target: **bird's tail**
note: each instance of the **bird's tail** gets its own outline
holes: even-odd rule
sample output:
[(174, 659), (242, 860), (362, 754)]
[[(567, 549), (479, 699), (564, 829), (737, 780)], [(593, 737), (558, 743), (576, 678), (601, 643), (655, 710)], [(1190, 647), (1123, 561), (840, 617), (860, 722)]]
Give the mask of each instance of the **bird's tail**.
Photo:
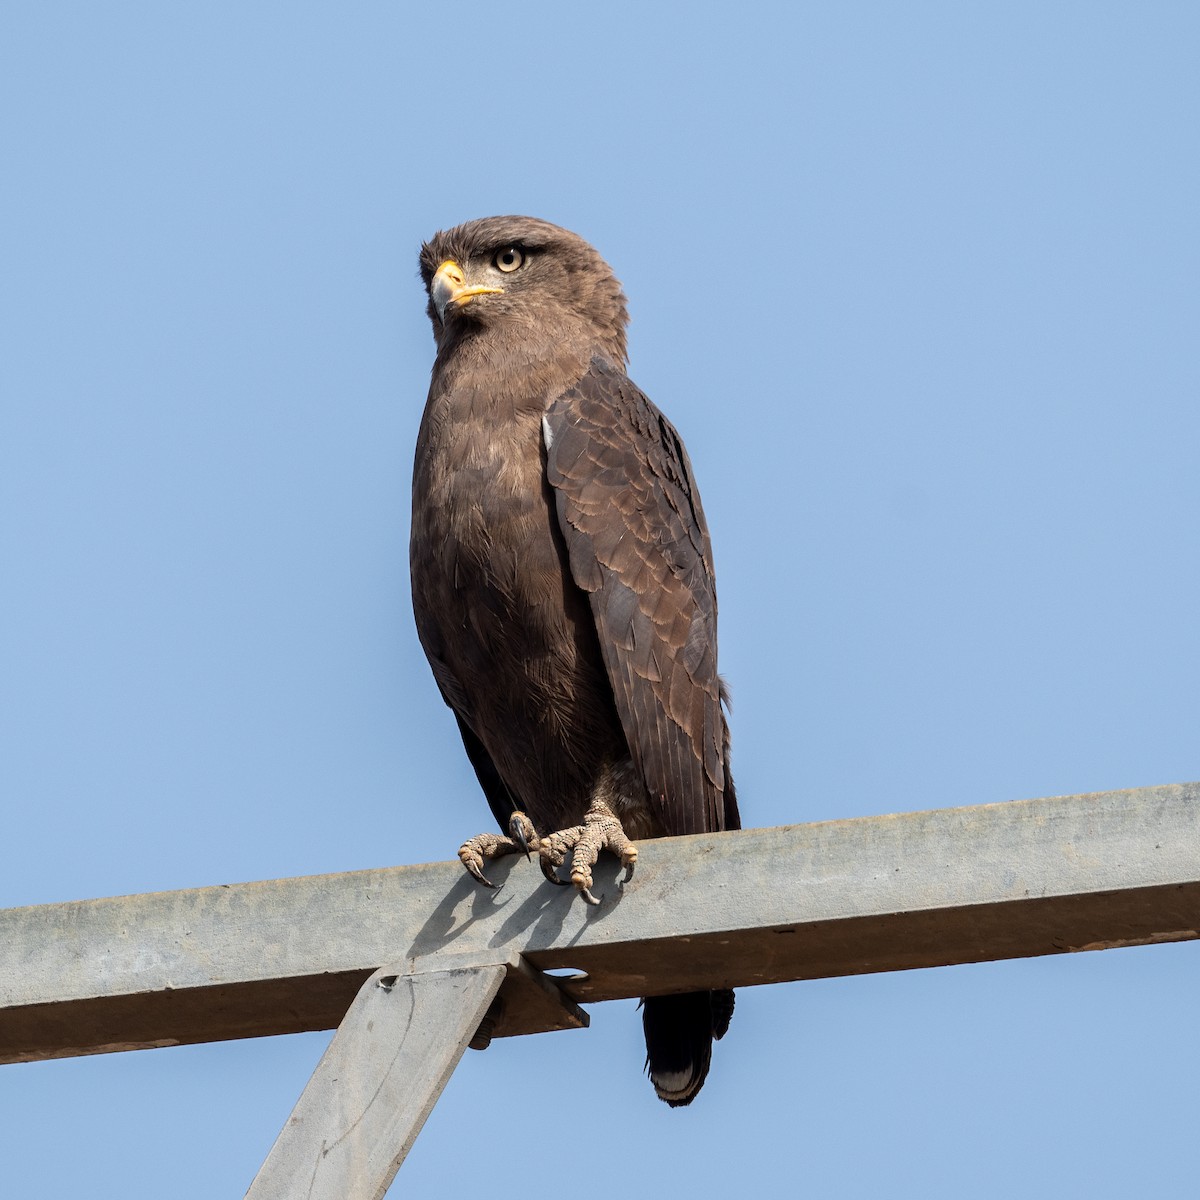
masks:
[(648, 998), (643, 1001), (643, 1023), (647, 1050), (646, 1069), (658, 1096), (673, 1108), (688, 1105), (700, 1091), (709, 1071), (713, 1040), (721, 1038), (728, 1028), (734, 1007), (733, 990), (716, 990)]

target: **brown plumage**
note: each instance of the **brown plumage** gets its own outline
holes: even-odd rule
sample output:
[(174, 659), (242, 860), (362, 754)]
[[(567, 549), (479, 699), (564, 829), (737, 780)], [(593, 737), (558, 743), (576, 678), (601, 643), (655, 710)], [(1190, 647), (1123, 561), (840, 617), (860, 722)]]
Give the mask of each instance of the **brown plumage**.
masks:
[[(572, 233), (534, 218), (496, 216), (440, 233), (422, 248), (421, 264), (438, 351), (416, 451), (410, 557), (418, 632), (443, 696), (456, 715), (466, 750), (503, 835), (484, 834), (465, 843), (459, 857), (482, 884), (485, 859), (534, 848), (549, 879), (567, 859), (576, 888), (592, 904), (590, 867), (605, 847), (620, 856), (631, 877), (637, 853), (629, 839), (739, 828), (716, 652), (717, 610), (709, 536), (685, 449), (672, 425), (624, 374), (626, 309), (620, 286), (596, 250)], [(707, 1076), (713, 1038), (723, 1035), (734, 1005), (731, 991), (652, 998), (644, 1002), (648, 1069), (659, 1095), (671, 1105), (689, 1104)]]

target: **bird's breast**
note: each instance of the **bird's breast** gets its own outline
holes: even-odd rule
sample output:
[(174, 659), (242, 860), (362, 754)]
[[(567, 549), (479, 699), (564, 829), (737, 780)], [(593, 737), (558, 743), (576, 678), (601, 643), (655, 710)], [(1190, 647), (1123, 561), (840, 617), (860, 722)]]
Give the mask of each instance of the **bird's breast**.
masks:
[(519, 686), (549, 693), (569, 686), (580, 641), (573, 628), (587, 613), (587, 601), (572, 585), (551, 489), (546, 481), (541, 436), (541, 405), (507, 405), (482, 394), (452, 394), (430, 400), (419, 442), (414, 478), (412, 563), (415, 601), (425, 621), (439, 631), (444, 656), (469, 687), (474, 677), (490, 677), (489, 687)]
[[(426, 413), (414, 472), (414, 533), (449, 571), (456, 586), (489, 587), (507, 591), (559, 564), (552, 550), (551, 514), (540, 440), (540, 412), (534, 408), (518, 411), (482, 398), (451, 395), (431, 404)], [(530, 554), (524, 574), (517, 569), (523, 550)]]
[(434, 397), (426, 410), (415, 463), (411, 557), (414, 606), (422, 639), (448, 696), (483, 741), (509, 786), (548, 817), (579, 820), (560, 806), (584, 804), (601, 766), (626, 753), (599, 649), (588, 597), (573, 584), (552, 490), (545, 477), (540, 407), (508, 408), (452, 397)]

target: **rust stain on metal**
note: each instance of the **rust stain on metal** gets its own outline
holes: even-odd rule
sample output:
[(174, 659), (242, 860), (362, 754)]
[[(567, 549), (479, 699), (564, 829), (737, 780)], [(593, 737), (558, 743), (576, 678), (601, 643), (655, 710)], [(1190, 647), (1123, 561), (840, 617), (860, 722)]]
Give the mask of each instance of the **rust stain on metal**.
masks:
[(1080, 946), (1067, 946), (1067, 951), (1073, 953), (1172, 943), (1200, 939), (1200, 931), (1193, 929), (1187, 929), (1154, 933), (1144, 937), (1091, 942)]

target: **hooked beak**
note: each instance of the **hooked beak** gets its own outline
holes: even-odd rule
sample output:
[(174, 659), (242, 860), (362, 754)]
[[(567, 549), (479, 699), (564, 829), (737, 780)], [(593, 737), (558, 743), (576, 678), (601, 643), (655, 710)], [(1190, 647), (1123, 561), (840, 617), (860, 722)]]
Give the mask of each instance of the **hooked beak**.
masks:
[(446, 309), (452, 304), (459, 306), (465, 305), (475, 296), (486, 294), (498, 294), (503, 292), (502, 288), (482, 286), (467, 286), (465, 276), (459, 264), (452, 259), (448, 259), (439, 266), (430, 284), (430, 293), (432, 301), (440, 319), (444, 321)]

